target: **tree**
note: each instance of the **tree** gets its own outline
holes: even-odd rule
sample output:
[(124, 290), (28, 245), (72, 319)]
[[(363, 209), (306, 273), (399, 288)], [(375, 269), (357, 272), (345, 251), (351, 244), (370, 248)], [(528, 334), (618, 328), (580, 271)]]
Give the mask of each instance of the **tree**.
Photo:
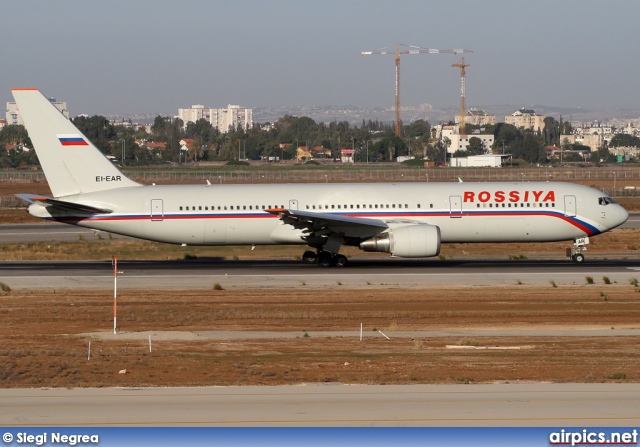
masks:
[(545, 146), (550, 145), (560, 146), (560, 123), (556, 121), (554, 117), (545, 117), (544, 120), (544, 130), (543, 128), (544, 144)]
[(95, 115), (90, 117), (82, 116), (75, 117), (72, 121), (75, 126), (97, 147), (104, 153), (107, 154), (111, 152), (111, 143), (116, 137), (116, 131), (114, 126), (110, 123), (108, 119), (103, 116)]
[(485, 154), (485, 147), (484, 143), (480, 138), (476, 137), (470, 137), (466, 152), (470, 155), (481, 155)]
[(514, 153), (517, 158), (521, 158), (530, 163), (538, 163), (546, 161), (546, 151), (540, 140), (531, 132), (525, 132), (524, 138), (518, 154)]
[(444, 141), (439, 141), (434, 144), (429, 146), (427, 149), (427, 155), (428, 159), (438, 164), (442, 163), (446, 163), (447, 146)]
[(522, 131), (513, 125), (504, 123), (498, 123), (495, 125), (487, 127), (487, 131), (493, 132), (494, 138), (494, 150), (501, 152), (503, 147), (508, 152), (515, 154), (515, 149), (520, 146), (523, 138)]
[(625, 134), (616, 134), (611, 140), (609, 147), (640, 147), (640, 138), (631, 135)]

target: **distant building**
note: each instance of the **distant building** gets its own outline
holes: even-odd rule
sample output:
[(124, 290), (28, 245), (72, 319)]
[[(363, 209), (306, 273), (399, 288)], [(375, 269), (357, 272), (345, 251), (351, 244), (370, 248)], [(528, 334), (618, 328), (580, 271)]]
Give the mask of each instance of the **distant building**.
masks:
[(531, 109), (522, 108), (510, 115), (505, 117), (505, 123), (513, 125), (516, 127), (526, 129), (530, 129), (534, 131), (542, 131), (544, 128), (544, 116), (536, 113)]
[(0, 129), (2, 129), (6, 124), (6, 120), (4, 119), (0, 119)]
[(450, 167), (502, 167), (502, 155), (486, 154), (484, 155), (479, 155), (464, 157), (452, 157), (450, 160)]
[(469, 139), (474, 137), (479, 139), (484, 143), (485, 151), (490, 153), (491, 147), (494, 143), (495, 138), (493, 134), (484, 134), (462, 135), (459, 134), (459, 126), (443, 126), (441, 132), (441, 137), (444, 141), (446, 137), (450, 142), (447, 148), (448, 153), (452, 154), (459, 150), (462, 151), (466, 151), (469, 144)]
[[(492, 125), (496, 124), (496, 119), (495, 115), (488, 115), (485, 111), (473, 108), (472, 108), (467, 111), (465, 118), (465, 124), (478, 125)], [(461, 120), (461, 115), (456, 115), (454, 119), (455, 123), (459, 124)]]
[[(6, 124), (11, 125), (24, 125), (23, 121), (16, 103), (14, 102), (7, 102), (6, 107)], [(69, 115), (66, 102), (59, 102), (53, 98), (49, 98), (50, 102), (68, 119)]]
[(341, 162), (346, 163), (353, 163), (354, 161), (354, 153), (355, 153), (354, 149), (346, 148), (342, 149), (341, 150)]
[(246, 130), (250, 129), (253, 125), (253, 109), (241, 107), (238, 105), (230, 105), (226, 108), (206, 108), (202, 105), (193, 105), (187, 109), (180, 108), (178, 111), (178, 117), (183, 121), (185, 129), (189, 122), (196, 122), (201, 119), (204, 119), (220, 132), (225, 133), (232, 129), (240, 127)]

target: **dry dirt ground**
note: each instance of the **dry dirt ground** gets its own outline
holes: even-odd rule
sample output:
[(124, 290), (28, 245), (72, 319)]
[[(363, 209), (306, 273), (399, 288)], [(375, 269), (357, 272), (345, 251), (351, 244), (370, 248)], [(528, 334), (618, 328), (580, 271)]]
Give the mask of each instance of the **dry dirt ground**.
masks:
[[(118, 335), (113, 335), (113, 297), (111, 291), (8, 291), (0, 295), (0, 382), (2, 387), (67, 387), (268, 385), (330, 382), (376, 384), (513, 382), (522, 381), (577, 382), (640, 381), (640, 337), (617, 335), (622, 329), (640, 328), (640, 289), (632, 284), (598, 285), (562, 288), (518, 286), (499, 288), (387, 289), (326, 291), (301, 288), (295, 290), (123, 291), (118, 298)], [(611, 336), (552, 336), (544, 331), (556, 329), (603, 329)], [(492, 336), (469, 335), (468, 330), (494, 329)], [(504, 330), (528, 330), (525, 336), (509, 336)], [(214, 338), (209, 331), (242, 331), (241, 335), (225, 333)], [(400, 331), (437, 331), (412, 336)], [(359, 339), (360, 322), (363, 326), (363, 341)]]

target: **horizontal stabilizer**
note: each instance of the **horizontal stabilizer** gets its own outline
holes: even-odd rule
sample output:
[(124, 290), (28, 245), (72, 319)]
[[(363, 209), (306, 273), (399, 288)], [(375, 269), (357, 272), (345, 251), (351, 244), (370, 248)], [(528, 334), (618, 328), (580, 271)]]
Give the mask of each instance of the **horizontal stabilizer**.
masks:
[(55, 199), (40, 195), (28, 194), (16, 194), (17, 197), (30, 203), (38, 203), (45, 204), (71, 211), (76, 211), (93, 214), (105, 214), (112, 213), (113, 210), (87, 205)]

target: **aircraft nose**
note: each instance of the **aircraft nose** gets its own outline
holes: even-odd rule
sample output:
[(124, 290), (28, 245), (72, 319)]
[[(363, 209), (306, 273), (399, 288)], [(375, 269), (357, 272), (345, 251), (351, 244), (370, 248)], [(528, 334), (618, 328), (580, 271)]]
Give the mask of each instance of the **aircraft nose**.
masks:
[(616, 205), (617, 209), (614, 215), (615, 226), (617, 226), (621, 225), (626, 222), (629, 216), (629, 214), (625, 208), (619, 205)]

